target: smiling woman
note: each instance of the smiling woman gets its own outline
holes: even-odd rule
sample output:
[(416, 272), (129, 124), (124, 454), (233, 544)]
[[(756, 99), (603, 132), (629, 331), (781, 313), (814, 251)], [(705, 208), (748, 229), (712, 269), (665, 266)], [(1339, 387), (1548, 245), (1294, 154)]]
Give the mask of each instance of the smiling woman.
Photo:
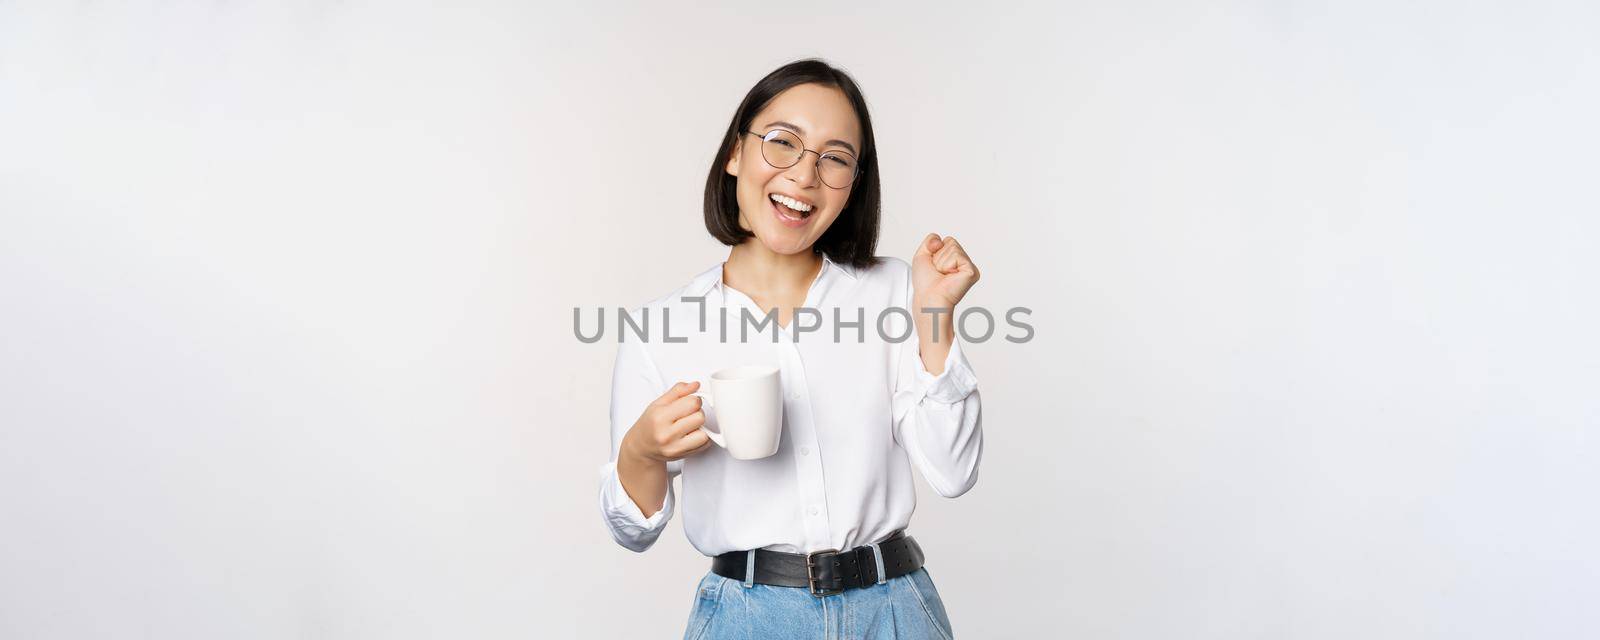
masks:
[[(838, 262), (864, 267), (874, 264), (880, 213), (880, 192), (875, 141), (865, 99), (855, 82), (846, 74), (819, 61), (803, 61), (786, 66), (762, 79), (741, 102), (720, 144), (707, 179), (704, 207), (705, 225), (712, 236), (732, 247), (754, 237), (762, 238), (775, 253), (794, 253), (808, 246)], [(743, 212), (770, 212), (771, 216), (746, 217)], [(762, 229), (790, 231), (763, 235)], [(817, 146), (806, 148), (806, 140), (818, 141)]]
[[(941, 496), (957, 497), (973, 487), (982, 453), (981, 411), (975, 376), (950, 328), (955, 306), (978, 279), (977, 269), (955, 238), (930, 234), (919, 242), (910, 261), (875, 256), (880, 213), (877, 155), (865, 99), (850, 76), (819, 60), (784, 65), (758, 82), (739, 106), (720, 144), (705, 187), (704, 222), (711, 235), (731, 248), (728, 259), (633, 313), (695, 317), (697, 311), (776, 314), (778, 340), (730, 343), (718, 323), (691, 323), (685, 334), (668, 341), (665, 320), (643, 335), (620, 335), (611, 401), (611, 460), (601, 467), (601, 508), (614, 540), (635, 552), (651, 547), (675, 510), (672, 477), (682, 477), (684, 531), (694, 547), (713, 560), (696, 593), (685, 638), (950, 638), (954, 634), (917, 542), (905, 532), (916, 503), (913, 466)], [(795, 339), (809, 328), (792, 322), (795, 308), (833, 311), (835, 340)], [(839, 329), (883, 317), (890, 306), (910, 310), (897, 327), (844, 341)], [(729, 371), (764, 371), (759, 380), (730, 383)], [(718, 380), (710, 401), (701, 405), (702, 380)], [(740, 446), (756, 436), (762, 447)]]

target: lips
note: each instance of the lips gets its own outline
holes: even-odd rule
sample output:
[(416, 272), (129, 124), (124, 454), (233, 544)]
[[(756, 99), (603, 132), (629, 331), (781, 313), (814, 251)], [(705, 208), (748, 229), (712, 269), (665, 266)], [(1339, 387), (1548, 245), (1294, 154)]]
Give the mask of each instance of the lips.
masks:
[(769, 204), (776, 219), (785, 226), (791, 228), (798, 228), (806, 226), (808, 224), (811, 213), (807, 212), (799, 212), (769, 199)]

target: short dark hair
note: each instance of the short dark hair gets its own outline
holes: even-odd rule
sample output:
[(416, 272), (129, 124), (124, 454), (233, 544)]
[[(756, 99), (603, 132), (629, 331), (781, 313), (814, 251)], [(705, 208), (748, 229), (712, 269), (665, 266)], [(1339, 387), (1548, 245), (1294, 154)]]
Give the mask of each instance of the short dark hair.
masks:
[(708, 175), (704, 197), (704, 222), (709, 233), (725, 245), (736, 246), (754, 235), (740, 227), (736, 177), (726, 174), (726, 164), (739, 137), (750, 127), (755, 116), (778, 94), (797, 85), (816, 84), (838, 88), (851, 103), (858, 118), (863, 136), (858, 161), (859, 173), (853, 183), (850, 197), (840, 214), (813, 246), (813, 250), (838, 263), (867, 268), (877, 263), (875, 252), (880, 220), (881, 198), (877, 157), (872, 126), (864, 96), (854, 80), (845, 72), (819, 59), (803, 59), (783, 65), (763, 78), (752, 87), (738, 107), (719, 146)]

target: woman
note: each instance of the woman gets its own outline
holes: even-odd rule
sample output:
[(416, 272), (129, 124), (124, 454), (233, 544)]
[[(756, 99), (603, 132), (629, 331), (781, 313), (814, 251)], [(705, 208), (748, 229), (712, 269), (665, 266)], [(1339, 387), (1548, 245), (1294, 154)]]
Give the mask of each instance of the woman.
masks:
[[(943, 497), (958, 497), (974, 485), (982, 452), (980, 403), (974, 375), (952, 333), (954, 308), (980, 276), (957, 240), (929, 233), (916, 248), (911, 261), (875, 257), (880, 205), (877, 154), (865, 99), (851, 77), (819, 60), (804, 60), (783, 66), (759, 81), (740, 104), (720, 145), (707, 181), (703, 219), (710, 234), (731, 248), (728, 258), (677, 290), (628, 313), (636, 332), (623, 331), (614, 370), (611, 410), (611, 461), (602, 467), (601, 503), (606, 523), (618, 544), (641, 553), (652, 545), (677, 507), (670, 478), (681, 475), (684, 528), (691, 545), (714, 561), (698, 587), (685, 638), (951, 638), (950, 624), (915, 541), (903, 533), (915, 506), (913, 464)], [(777, 454), (754, 460), (737, 460), (709, 440), (697, 390), (711, 371), (751, 363), (777, 366), (782, 390), (782, 432)]]

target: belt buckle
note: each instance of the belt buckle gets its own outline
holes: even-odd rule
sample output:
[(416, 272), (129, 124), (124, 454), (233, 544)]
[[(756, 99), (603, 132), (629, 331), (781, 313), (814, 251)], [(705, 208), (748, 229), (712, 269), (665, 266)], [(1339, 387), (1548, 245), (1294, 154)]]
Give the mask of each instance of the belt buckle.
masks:
[(831, 595), (836, 595), (843, 592), (842, 588), (835, 590), (826, 589), (818, 590), (815, 576), (813, 570), (815, 566), (812, 558), (817, 555), (828, 554), (836, 554), (840, 551), (837, 549), (827, 549), (805, 554), (805, 559), (808, 582), (809, 593), (815, 597), (825, 597)]

